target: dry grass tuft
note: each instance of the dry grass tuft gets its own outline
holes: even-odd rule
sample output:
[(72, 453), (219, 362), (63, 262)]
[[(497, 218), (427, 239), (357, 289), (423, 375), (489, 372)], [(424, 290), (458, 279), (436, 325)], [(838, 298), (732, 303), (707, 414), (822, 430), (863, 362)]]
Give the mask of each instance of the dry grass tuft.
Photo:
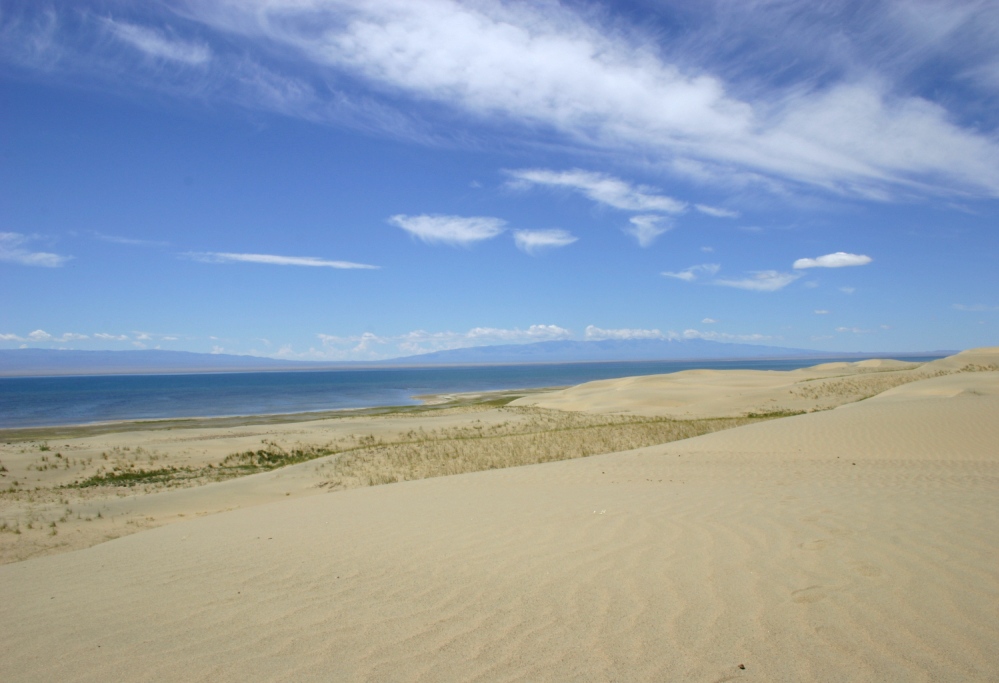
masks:
[(389, 443), (378, 443), (345, 452), (318, 467), (327, 479), (320, 485), (336, 490), (570, 459), (643, 447), (678, 440), (771, 418), (771, 416), (686, 420), (574, 413), (530, 407), (504, 408), (521, 419), (490, 426), (474, 423), (470, 426), (428, 431), (414, 430), (405, 435), (405, 440)]

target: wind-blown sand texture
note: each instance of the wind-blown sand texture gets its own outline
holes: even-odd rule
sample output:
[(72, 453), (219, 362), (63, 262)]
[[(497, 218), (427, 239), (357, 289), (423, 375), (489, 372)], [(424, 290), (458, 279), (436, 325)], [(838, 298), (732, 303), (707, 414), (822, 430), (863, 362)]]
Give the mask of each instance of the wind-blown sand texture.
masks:
[[(921, 375), (864, 401), (636, 450), (558, 462), (297, 497), (248, 507), (243, 498), (280, 496), (295, 480), (316, 482), (301, 465), (211, 485), (147, 496), (211, 496), (216, 507), (243, 505), (242, 509), (174, 523), (88, 548), (0, 567), (0, 678), (7, 680), (259, 680), (984, 681), (997, 680), (999, 660), (999, 348), (975, 350), (907, 371)], [(690, 402), (695, 410), (711, 409), (721, 401), (706, 394)], [(845, 377), (821, 376), (822, 384), (869, 376), (836, 367)], [(775, 384), (764, 404), (795, 387)], [(840, 383), (815, 395), (859, 390)], [(730, 400), (757, 412), (760, 405), (739, 397)], [(619, 405), (640, 406), (618, 390)]]

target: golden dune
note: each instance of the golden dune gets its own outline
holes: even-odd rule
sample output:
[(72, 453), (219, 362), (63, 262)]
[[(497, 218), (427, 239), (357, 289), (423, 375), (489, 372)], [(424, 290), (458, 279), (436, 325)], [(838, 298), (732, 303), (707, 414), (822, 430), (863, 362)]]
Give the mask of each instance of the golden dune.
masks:
[[(103, 501), (124, 515), (129, 506), (173, 517), (161, 526), (99, 545), (0, 566), (1, 678), (22, 681), (190, 680), (593, 681), (991, 681), (999, 670), (999, 347), (991, 347), (914, 367), (890, 362), (822, 366), (788, 373), (701, 372), (595, 383), (525, 400), (580, 413), (579, 421), (606, 413), (712, 417), (802, 409), (805, 414), (753, 423), (661, 445), (553, 462), (330, 492), (319, 460), (225, 481)], [(261, 427), (244, 426), (216, 434), (113, 434), (134, 445), (146, 438), (185, 438), (191, 462), (259, 444)], [(340, 439), (372, 428), (387, 440), (414, 428), (405, 417), (376, 423), (301, 424), (267, 428), (267, 439), (309, 439), (339, 428)], [(512, 429), (503, 421), (529, 423), (533, 413), (516, 408), (425, 416), (438, 429)], [(13, 463), (10, 445), (1, 457)]]

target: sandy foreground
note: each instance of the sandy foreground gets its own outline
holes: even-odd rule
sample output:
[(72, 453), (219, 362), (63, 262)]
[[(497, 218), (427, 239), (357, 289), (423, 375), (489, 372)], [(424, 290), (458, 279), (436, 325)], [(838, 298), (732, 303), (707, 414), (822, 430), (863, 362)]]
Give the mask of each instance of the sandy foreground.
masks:
[[(9, 493), (0, 512), (6, 520), (61, 514), (65, 505), (50, 496), (81, 494), (56, 485), (91, 474), (98, 449), (165, 462), (211, 462), (263, 440), (297, 442), (378, 436), (390, 439), (413, 429), (487, 429), (532, 418), (530, 410), (566, 411), (586, 416), (661, 415), (690, 418), (807, 411), (666, 444), (564, 461), (336, 491), (324, 486), (333, 456), (227, 481), (167, 490), (83, 492), (53, 536), (65, 547), (42, 542), (45, 525), (2, 536), (6, 547), (52, 554), (0, 566), (0, 680), (199, 680), (492, 681), (999, 681), (999, 349), (990, 347), (919, 366), (883, 361), (828, 365), (786, 373), (706, 371), (601, 382), (517, 400), (514, 408), (183, 430), (141, 430), (61, 439), (42, 452), (35, 442), (12, 442), (0, 448), (5, 474), (46, 490)], [(160, 526), (94, 545), (134, 519)], [(56, 450), (76, 461), (67, 468), (37, 469)]]

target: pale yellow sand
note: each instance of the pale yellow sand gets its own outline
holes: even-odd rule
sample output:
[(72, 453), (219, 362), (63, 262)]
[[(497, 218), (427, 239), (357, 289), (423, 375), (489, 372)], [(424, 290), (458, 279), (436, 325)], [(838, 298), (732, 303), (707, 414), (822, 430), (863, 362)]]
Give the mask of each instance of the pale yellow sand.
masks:
[[(997, 680), (999, 653), (999, 371), (980, 371), (999, 361), (999, 350), (988, 349), (923, 368), (927, 376), (858, 403), (624, 453), (291, 499), (176, 523), (83, 550), (0, 567), (0, 680), (262, 680), (979, 681)], [(278, 471), (221, 484), (236, 500), (240, 486), (263, 496), (279, 482)], [(933, 376), (972, 365), (979, 371)], [(206, 495), (195, 489), (162, 495)]]

